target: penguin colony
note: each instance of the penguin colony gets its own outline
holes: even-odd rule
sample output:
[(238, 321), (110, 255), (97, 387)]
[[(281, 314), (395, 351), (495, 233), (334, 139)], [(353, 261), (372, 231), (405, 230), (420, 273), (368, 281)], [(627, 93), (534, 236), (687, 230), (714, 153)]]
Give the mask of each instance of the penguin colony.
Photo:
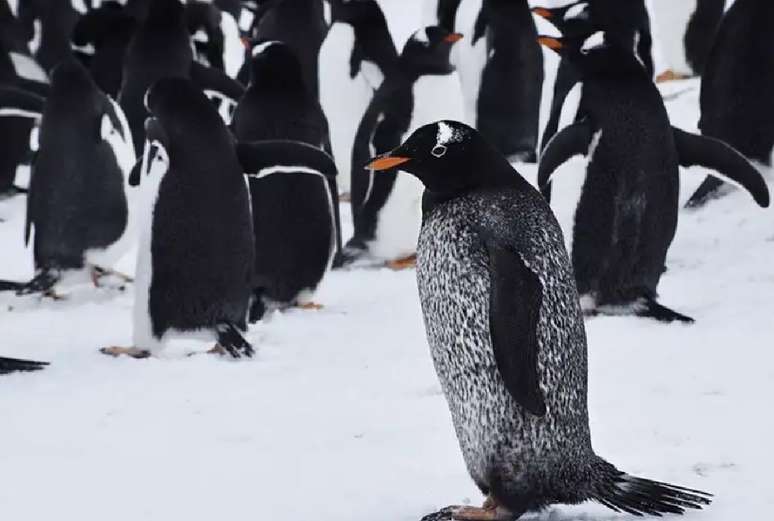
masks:
[[(103, 347), (105, 355), (156, 356), (170, 338), (191, 335), (212, 341), (212, 353), (235, 358), (254, 356), (247, 329), (271, 311), (295, 307), (317, 309), (313, 294), (330, 268), (415, 267), (428, 342), (470, 476), (487, 499), (482, 507), (449, 507), (426, 516), (425, 520), (508, 521), (556, 503), (597, 502), (613, 510), (638, 515), (678, 514), (710, 504), (710, 494), (623, 473), (592, 451), (587, 406), (587, 347), (583, 316), (632, 314), (665, 322), (694, 320), (657, 302), (658, 285), (678, 223), (679, 167), (701, 165), (714, 171), (688, 203), (697, 207), (726, 192), (725, 182), (744, 188), (761, 208), (769, 206), (769, 190), (756, 164), (770, 165), (774, 146), (774, 48), (769, 41), (774, 9), (770, 0), (739, 0), (723, 15), (723, 1), (686, 2), (681, 52), (690, 72), (702, 75), (700, 136), (672, 126), (654, 80), (653, 33), (645, 1), (579, 0), (556, 7), (531, 5), (527, 0), (425, 0), (424, 23), (404, 42), (395, 42), (376, 0), (126, 0), (120, 1), (0, 0), (0, 192), (28, 199), (24, 240), (31, 244), (36, 275), (29, 282), (0, 281), (0, 291), (60, 300), (72, 276), (85, 272), (93, 286), (134, 287), (134, 332), (131, 347)], [(563, 189), (562, 163), (579, 154), (588, 160), (568, 223), (558, 223), (553, 194)], [(45, 369), (47, 363), (0, 357), (0, 374)], [(355, 235), (342, 243), (339, 200), (350, 200)], [(567, 94), (579, 83), (582, 97), (569, 125), (559, 123)], [(544, 84), (544, 48), (561, 58), (554, 86)], [(533, 188), (513, 167), (512, 162), (538, 162), (538, 188)], [(116, 262), (138, 244), (134, 278), (115, 271)], [(545, 128), (539, 128), (542, 89), (554, 92)], [(538, 36), (536, 19), (547, 19), (561, 36)], [(29, 187), (16, 185), (17, 166), (31, 165)]]

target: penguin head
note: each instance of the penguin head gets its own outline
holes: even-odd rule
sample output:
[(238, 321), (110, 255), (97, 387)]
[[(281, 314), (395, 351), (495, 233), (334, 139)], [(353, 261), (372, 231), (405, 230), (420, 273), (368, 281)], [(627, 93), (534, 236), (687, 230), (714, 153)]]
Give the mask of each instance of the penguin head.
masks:
[(594, 33), (578, 36), (560, 38), (547, 36), (540, 36), (538, 40), (540, 44), (552, 50), (576, 65), (584, 78), (606, 76), (648, 75), (642, 63), (633, 50), (611, 43), (605, 37), (605, 32), (599, 31)]
[(448, 74), (454, 71), (454, 67), (451, 63), (450, 56), (453, 45), (464, 37), (460, 34), (451, 32), (439, 26), (429, 26), (414, 33), (405, 44), (401, 56), (401, 61), (407, 69), (417, 74)]
[(297, 56), (289, 46), (283, 42), (271, 40), (260, 40), (252, 43), (251, 49), (250, 76), (250, 86), (260, 86), (294, 90), (305, 87), (302, 68), (301, 64)]
[(583, 35), (592, 33), (596, 28), (593, 22), (591, 12), (591, 7), (588, 0), (582, 0), (560, 7), (551, 8), (539, 7), (532, 8), (533, 13), (545, 19), (557, 28), (564, 36), (573, 37), (579, 37)]
[(329, 0), (329, 4), (331, 9), (331, 18), (333, 23), (344, 23), (355, 26), (360, 22), (367, 20), (375, 15), (377, 15), (382, 12), (375, 0)]
[(94, 82), (90, 73), (79, 60), (73, 57), (68, 57), (55, 66), (51, 74), (51, 85), (47, 101), (47, 112), (56, 112), (70, 114), (75, 117), (80, 118), (94, 116), (102, 107), (103, 97)]
[(390, 152), (374, 159), (365, 168), (375, 171), (390, 171), (397, 169), (407, 172), (420, 180), (429, 192), (439, 199), (448, 199), (475, 189), (492, 187), (513, 183), (518, 177), (503, 156), (474, 129), (460, 122), (445, 120), (423, 126), (417, 130), (402, 144)]
[(148, 7), (148, 13), (145, 20), (147, 24), (158, 26), (169, 24), (179, 24), (184, 20), (185, 12), (185, 7), (181, 0), (153, 0)]

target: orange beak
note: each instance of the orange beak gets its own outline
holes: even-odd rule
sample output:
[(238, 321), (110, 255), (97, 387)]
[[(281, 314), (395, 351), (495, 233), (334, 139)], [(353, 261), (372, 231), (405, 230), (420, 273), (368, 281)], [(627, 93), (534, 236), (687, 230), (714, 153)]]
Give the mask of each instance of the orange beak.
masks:
[(563, 47), (563, 43), (558, 39), (550, 37), (544, 36), (540, 36), (537, 40), (540, 44), (546, 47), (555, 51), (561, 50)]
[(532, 9), (533, 13), (547, 20), (549, 20), (553, 18), (553, 13), (548, 9), (540, 7), (536, 7)]
[(463, 39), (464, 35), (460, 33), (452, 33), (445, 37), (444, 41), (448, 43), (453, 44)]
[(365, 168), (370, 170), (377, 171), (382, 171), (389, 170), (407, 162), (411, 160), (411, 158), (403, 157), (396, 157), (386, 156), (372, 160)]

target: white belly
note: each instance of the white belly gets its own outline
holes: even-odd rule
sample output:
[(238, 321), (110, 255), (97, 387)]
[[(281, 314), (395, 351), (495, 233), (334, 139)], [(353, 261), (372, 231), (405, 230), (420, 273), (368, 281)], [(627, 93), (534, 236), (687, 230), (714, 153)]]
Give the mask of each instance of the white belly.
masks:
[(362, 73), (350, 79), (350, 56), (355, 40), (354, 30), (347, 24), (338, 23), (333, 26), (323, 44), (319, 55), (320, 97), (321, 103), (329, 124), (331, 144), (334, 157), (339, 175), (337, 179), (340, 192), (345, 193), (350, 192), (352, 150), (358, 126), (367, 108), (374, 93)]

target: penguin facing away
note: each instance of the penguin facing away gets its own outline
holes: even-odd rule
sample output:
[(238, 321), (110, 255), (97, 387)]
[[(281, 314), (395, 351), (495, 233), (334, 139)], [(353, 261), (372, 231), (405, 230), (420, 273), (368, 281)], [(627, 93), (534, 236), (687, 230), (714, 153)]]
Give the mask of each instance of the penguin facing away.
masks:
[(421, 128), (399, 147), (373, 161), (369, 166), (377, 171), (398, 166), (419, 179), (425, 187), (425, 215), (418, 246), (417, 281), (430, 350), (450, 411), (462, 453), (471, 477), (487, 499), (483, 508), (451, 507), (427, 516), (425, 520), (510, 521), (557, 503), (577, 504), (591, 499), (618, 512), (657, 515), (701, 508), (710, 503), (710, 494), (628, 475), (593, 453), (587, 409), (587, 346), (585, 330), (572, 270), (557, 221), (539, 193), (475, 130), (459, 122), (441, 121)]
[(375, 0), (357, 0), (353, 1), (331, 0), (331, 26), (320, 50), (319, 61), (320, 102), (330, 125), (330, 133), (332, 152), (339, 174), (339, 188), (342, 193), (349, 193), (353, 174), (350, 170), (353, 144), (359, 123), (376, 91), (386, 76), (392, 74), (398, 63), (398, 54), (389, 31), (384, 14)]
[(540, 42), (573, 62), (581, 72), (584, 86), (581, 102), (584, 118), (560, 131), (549, 143), (541, 158), (537, 183), (550, 201), (552, 187), (562, 189), (557, 183), (570, 184), (569, 173), (552, 177), (554, 170), (574, 155), (586, 155), (588, 161), (579, 196), (570, 197), (575, 207), (561, 210), (571, 212), (563, 227), (585, 311), (589, 313), (624, 314), (630, 313), (663, 321), (693, 321), (657, 303), (657, 286), (664, 269), (667, 251), (674, 237), (678, 216), (679, 166), (700, 165), (714, 170), (748, 190), (759, 205), (766, 208), (769, 204), (769, 191), (761, 175), (740, 153), (721, 141), (688, 133), (671, 126), (662, 97), (646, 71), (629, 49), (610, 44), (595, 45), (600, 38), (595, 35), (587, 40), (541, 37)]
[(330, 156), (320, 149), (301, 142), (285, 140), (239, 143), (236, 151), (249, 182), (256, 253), (253, 286), (253, 303), (250, 316), (251, 323), (259, 320), (266, 310), (297, 306), (308, 309), (320, 309), (312, 300), (316, 288), (332, 265), (337, 249), (337, 218), (335, 194), (330, 191), (330, 179), (336, 177), (335, 164)]
[(387, 264), (395, 270), (412, 266), (421, 219), (421, 200), (422, 188), (414, 178), (395, 170), (386, 174), (377, 175), (371, 171), (361, 171), (371, 156), (394, 148), (410, 132), (429, 122), (445, 117), (464, 119), (464, 104), (460, 85), (450, 58), (451, 47), (462, 39), (462, 35), (434, 26), (416, 32), (406, 43), (395, 72), (386, 78), (376, 93), (360, 123), (353, 148), (352, 171), (362, 173), (353, 175), (351, 201), (354, 225), (354, 235), (345, 248), (344, 256), (348, 263), (359, 259)]
[[(89, 268), (95, 285), (106, 275), (113, 274), (128, 281), (126, 277), (110, 270), (129, 248), (133, 232), (127, 181), (135, 159), (127, 122), (118, 105), (100, 91), (85, 68), (73, 57), (54, 68), (50, 93), (45, 103), (39, 125), (30, 136), (31, 148), (35, 154), (32, 168), (27, 207), (25, 241), (29, 242), (33, 234), (35, 279), (16, 288), (18, 294), (39, 293), (54, 295), (53, 288), (66, 271)], [(32, 106), (25, 111), (32, 117), (36, 116)], [(0, 103), (8, 100), (0, 95)]]
[[(774, 3), (763, 0), (736, 0), (724, 17), (704, 72), (700, 95), (701, 117), (698, 127), (704, 135), (722, 140), (733, 146), (748, 158), (764, 165), (771, 166), (774, 147), (774, 98), (770, 95), (774, 90), (774, 53), (769, 36), (774, 23)], [(698, 207), (721, 192), (722, 180), (710, 175), (688, 201), (688, 206)]]
[(150, 115), (146, 123), (147, 140), (142, 158), (133, 168), (130, 182), (140, 185), (145, 206), (142, 210), (145, 221), (141, 224), (135, 289), (133, 348), (103, 348), (102, 353), (117, 356), (124, 353), (140, 359), (157, 353), (169, 338), (182, 335), (197, 335), (217, 342), (216, 350), (237, 358), (253, 355), (253, 349), (240, 332), (246, 329), (254, 255), (254, 246), (249, 197), (231, 134), (210, 102), (189, 79), (169, 78), (158, 81), (148, 92), (147, 109)]

